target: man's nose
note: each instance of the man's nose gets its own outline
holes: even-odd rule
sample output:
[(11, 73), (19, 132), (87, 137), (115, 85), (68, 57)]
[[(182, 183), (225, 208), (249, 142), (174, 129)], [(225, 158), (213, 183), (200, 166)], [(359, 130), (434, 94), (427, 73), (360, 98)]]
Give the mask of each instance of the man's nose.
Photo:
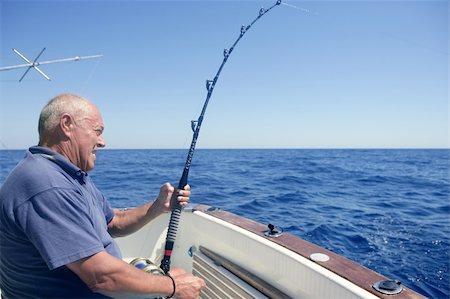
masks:
[(104, 140), (103, 136), (99, 136), (97, 142), (97, 147), (102, 148), (106, 146), (105, 140)]

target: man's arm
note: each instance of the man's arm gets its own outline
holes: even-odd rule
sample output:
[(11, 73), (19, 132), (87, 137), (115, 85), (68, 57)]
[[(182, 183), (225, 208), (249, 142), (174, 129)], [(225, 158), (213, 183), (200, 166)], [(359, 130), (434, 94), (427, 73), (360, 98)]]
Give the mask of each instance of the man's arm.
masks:
[(108, 231), (111, 236), (115, 237), (119, 237), (128, 235), (135, 232), (141, 228), (149, 222), (154, 219), (158, 216), (164, 212), (159, 210), (154, 202), (152, 202), (136, 208), (124, 210), (114, 209), (114, 216), (108, 225)]
[(108, 232), (114, 237), (125, 236), (138, 230), (162, 213), (170, 211), (173, 205), (178, 201), (184, 206), (189, 202), (190, 190), (188, 184), (183, 191), (176, 192), (173, 186), (167, 183), (160, 188), (160, 192), (156, 200), (154, 201), (139, 207), (123, 211), (116, 209), (114, 211), (114, 216), (108, 225)]
[[(170, 277), (150, 274), (134, 267), (104, 251), (69, 264), (66, 266), (80, 277), (83, 281), (92, 291), (106, 295), (106, 296), (119, 297), (123, 296), (128, 298), (135, 297), (144, 297), (149, 295), (170, 296), (174, 291), (174, 287)], [(189, 274), (184, 273), (173, 277), (176, 287), (175, 286), (176, 295), (185, 298), (197, 298), (198, 294), (205, 284), (203, 280)]]

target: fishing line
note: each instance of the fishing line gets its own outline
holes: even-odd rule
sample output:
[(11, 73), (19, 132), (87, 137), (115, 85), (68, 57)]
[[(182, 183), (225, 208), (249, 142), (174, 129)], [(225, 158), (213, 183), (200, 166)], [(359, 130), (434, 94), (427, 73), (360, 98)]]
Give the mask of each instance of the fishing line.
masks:
[(100, 57), (92, 68), (92, 69), (81, 90), (83, 94), (88, 84), (91, 80), (93, 76), (96, 71), (101, 60), (101, 57)]
[(311, 11), (308, 9), (296, 6), (288, 3), (282, 2), (281, 4), (285, 5), (286, 6), (300, 10), (304, 12), (310, 13)]
[[(4, 142), (0, 139), (0, 145), (4, 148), (2, 149), (8, 150), (9, 149)], [(15, 81), (17, 81), (16, 79)]]
[[(281, 0), (277, 0), (271, 7), (267, 9), (261, 8), (257, 17), (247, 26), (243, 25), (240, 30), (240, 34), (230, 48), (224, 49), (223, 54), (224, 58), (215, 76), (212, 80), (206, 80), (207, 95), (199, 118), (191, 121), (191, 127), (193, 134), (190, 148), (186, 160), (184, 169), (178, 185), (178, 190), (182, 190), (187, 184), (189, 171), (198, 137), (199, 133), (207, 107), (215, 86), (222, 70), (229, 57), (239, 41), (252, 26), (256, 22), (264, 15), (275, 7), (281, 4)], [(167, 274), (170, 270), (170, 261), (180, 219), (182, 207), (178, 202), (171, 212), (171, 214), (166, 239), (164, 254), (160, 268)]]

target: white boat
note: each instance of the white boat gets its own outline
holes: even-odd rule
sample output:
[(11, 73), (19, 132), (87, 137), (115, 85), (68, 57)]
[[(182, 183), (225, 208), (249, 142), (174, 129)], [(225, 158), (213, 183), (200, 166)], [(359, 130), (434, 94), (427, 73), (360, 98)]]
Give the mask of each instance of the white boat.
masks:
[[(207, 285), (201, 294), (201, 298), (360, 298), (424, 298), (423, 296), (405, 287), (401, 283), (387, 278), (352, 261), (288, 233), (278, 234), (276, 229), (269, 230), (267, 226), (222, 210), (215, 209), (208, 206), (200, 205), (183, 210), (171, 259), (171, 267), (182, 267), (187, 271), (205, 279)], [(169, 213), (161, 216), (135, 234), (125, 237), (116, 239), (126, 260), (130, 261), (138, 257), (147, 257), (158, 266), (163, 255), (169, 219)]]

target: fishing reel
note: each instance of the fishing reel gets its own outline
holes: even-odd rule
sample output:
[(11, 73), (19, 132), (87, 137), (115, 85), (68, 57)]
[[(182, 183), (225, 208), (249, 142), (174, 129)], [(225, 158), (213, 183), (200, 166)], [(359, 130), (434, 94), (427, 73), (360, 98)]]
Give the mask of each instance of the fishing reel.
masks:
[(146, 258), (134, 258), (130, 263), (130, 265), (132, 265), (139, 269), (140, 269), (148, 273), (155, 275), (165, 275), (165, 274), (162, 269), (152, 262), (150, 259)]
[(165, 299), (172, 298), (175, 294), (176, 287), (174, 279), (168, 274), (165, 274), (165, 272), (148, 258), (134, 258), (129, 264), (141, 270), (153, 275), (164, 276), (166, 275), (171, 278), (173, 285), (173, 293), (169, 296), (152, 298), (155, 299)]

